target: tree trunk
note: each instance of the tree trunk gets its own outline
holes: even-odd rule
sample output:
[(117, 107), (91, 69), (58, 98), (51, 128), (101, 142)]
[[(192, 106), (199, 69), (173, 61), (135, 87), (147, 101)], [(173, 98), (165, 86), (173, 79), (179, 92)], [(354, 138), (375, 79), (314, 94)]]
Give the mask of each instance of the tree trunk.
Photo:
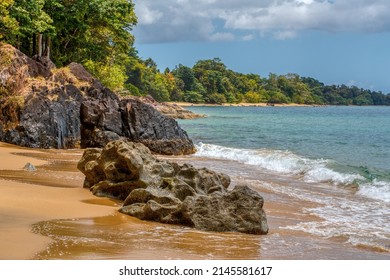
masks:
[(48, 35), (46, 38), (45, 50), (44, 55), (45, 56), (50, 59), (50, 53), (51, 43), (51, 39)]
[(40, 32), (40, 34), (38, 34), (38, 56), (41, 57), (43, 53), (43, 36)]
[(37, 38), (36, 34), (33, 34), (33, 38), (32, 49), (32, 56), (36, 55), (37, 53)]

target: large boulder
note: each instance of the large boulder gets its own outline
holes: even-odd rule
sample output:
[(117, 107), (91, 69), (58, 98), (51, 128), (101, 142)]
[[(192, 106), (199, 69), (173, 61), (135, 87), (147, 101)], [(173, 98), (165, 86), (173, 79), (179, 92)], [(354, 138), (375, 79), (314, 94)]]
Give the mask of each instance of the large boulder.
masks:
[(175, 120), (159, 113), (152, 105), (144, 103), (134, 98), (122, 99), (99, 82), (79, 64), (73, 63), (64, 68), (57, 69), (45, 58), (30, 59), (10, 45), (0, 44), (0, 141), (6, 142), (18, 145), (37, 148), (73, 148), (102, 147), (110, 141), (124, 138), (133, 141), (143, 143), (156, 153), (173, 155), (194, 153), (195, 148), (185, 131), (181, 129)]
[(77, 167), (86, 175), (84, 187), (89, 188), (96, 196), (104, 196), (121, 200), (123, 203), (120, 212), (145, 220), (149, 220), (172, 224), (180, 224), (194, 227), (202, 230), (217, 231), (235, 231), (254, 234), (266, 234), (268, 230), (266, 216), (263, 210), (263, 198), (256, 192), (245, 186), (237, 186), (228, 191), (230, 180), (229, 176), (204, 168), (198, 169), (189, 164), (180, 165), (155, 158), (144, 144), (117, 140), (108, 143), (103, 149), (87, 149)]
[(218, 231), (236, 231), (255, 234), (263, 234), (268, 231), (268, 227), (266, 217), (263, 208), (264, 199), (258, 193), (243, 185), (236, 185), (231, 192), (222, 193), (220, 192), (215, 192), (208, 196), (203, 195), (187, 197), (183, 202), (181, 210), (184, 218), (191, 220), (195, 227), (199, 229)]

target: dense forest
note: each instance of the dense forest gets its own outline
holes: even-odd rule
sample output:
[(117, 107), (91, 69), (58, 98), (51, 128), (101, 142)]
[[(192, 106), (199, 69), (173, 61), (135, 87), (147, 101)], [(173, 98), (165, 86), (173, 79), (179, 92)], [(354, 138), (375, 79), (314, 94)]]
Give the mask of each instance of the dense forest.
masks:
[(390, 105), (390, 95), (379, 92), (343, 85), (326, 85), (313, 78), (300, 76), (296, 74), (277, 75), (272, 73), (265, 77), (255, 74), (244, 74), (231, 71), (219, 58), (201, 60), (191, 67), (180, 65), (171, 70), (167, 68), (162, 73), (152, 59), (141, 59), (133, 46), (134, 40), (131, 31), (137, 22), (132, 1), (126, 0), (37, 0), (33, 1), (13, 0), (2, 0), (0, 4), (0, 40), (13, 45), (29, 56), (47, 56), (58, 66), (64, 66), (71, 62), (80, 62), (108, 87), (122, 95), (150, 95), (159, 101), (183, 101), (195, 103), (236, 103), (240, 102), (257, 103), (261, 102), (277, 103), (321, 104), (344, 105)]

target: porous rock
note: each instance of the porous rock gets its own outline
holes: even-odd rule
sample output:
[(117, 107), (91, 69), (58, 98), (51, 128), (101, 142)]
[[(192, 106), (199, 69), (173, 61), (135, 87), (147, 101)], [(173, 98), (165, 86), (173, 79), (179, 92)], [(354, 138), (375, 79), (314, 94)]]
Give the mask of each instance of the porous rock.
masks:
[(245, 186), (237, 186), (229, 191), (230, 179), (226, 174), (215, 172), (205, 168), (198, 169), (189, 164), (179, 165), (175, 163), (158, 159), (152, 155), (149, 149), (141, 143), (136, 143), (120, 140), (110, 142), (102, 149), (87, 149), (77, 167), (86, 175), (84, 187), (89, 188), (96, 195), (118, 199), (124, 201), (120, 212), (145, 220), (149, 220), (172, 224), (180, 224), (210, 231), (235, 231), (254, 234), (266, 234), (268, 230), (266, 216), (263, 210), (263, 198), (256, 192)]

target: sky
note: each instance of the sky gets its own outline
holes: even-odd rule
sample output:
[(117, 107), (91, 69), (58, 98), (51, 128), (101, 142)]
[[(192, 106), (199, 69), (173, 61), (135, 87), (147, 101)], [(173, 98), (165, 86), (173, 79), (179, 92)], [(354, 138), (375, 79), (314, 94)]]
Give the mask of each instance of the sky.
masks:
[(171, 69), (180, 64), (192, 67), (198, 60), (205, 59), (220, 58), (228, 68), (240, 73), (254, 73), (266, 78), (271, 73), (280, 74), (296, 73), (301, 76), (312, 77), (327, 84), (341, 84), (390, 93), (390, 0), (196, 0), (133, 0), (138, 21), (133, 31), (136, 41), (135, 45), (141, 58), (152, 58), (162, 71), (167, 67)]

